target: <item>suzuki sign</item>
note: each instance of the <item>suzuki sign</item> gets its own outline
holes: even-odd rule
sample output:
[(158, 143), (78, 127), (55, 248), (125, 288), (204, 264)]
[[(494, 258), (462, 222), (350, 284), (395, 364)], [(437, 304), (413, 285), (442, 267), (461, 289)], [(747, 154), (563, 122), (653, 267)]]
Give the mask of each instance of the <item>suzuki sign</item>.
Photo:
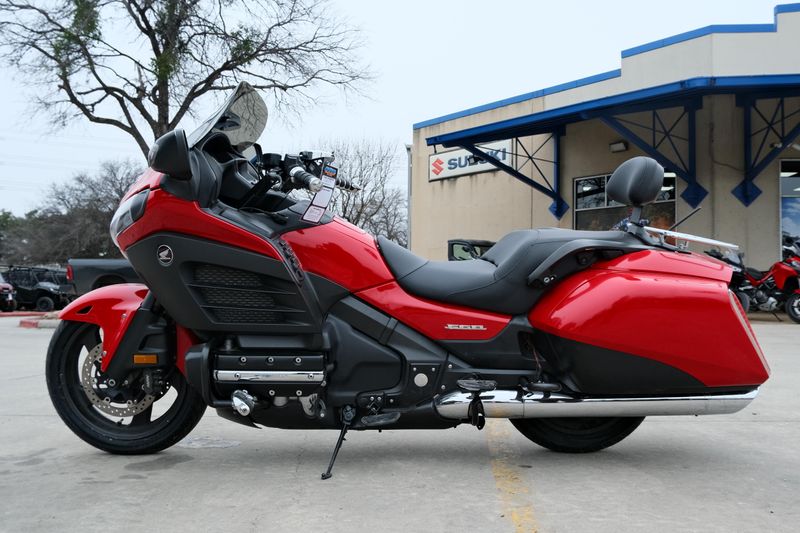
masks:
[[(461, 149), (452, 151), (429, 155), (429, 181), (433, 181), (465, 175), (497, 170), (494, 166), (485, 161), (477, 161), (473, 154), (466, 150)], [(512, 139), (483, 144), (477, 147), (509, 166), (513, 166), (512, 159)]]

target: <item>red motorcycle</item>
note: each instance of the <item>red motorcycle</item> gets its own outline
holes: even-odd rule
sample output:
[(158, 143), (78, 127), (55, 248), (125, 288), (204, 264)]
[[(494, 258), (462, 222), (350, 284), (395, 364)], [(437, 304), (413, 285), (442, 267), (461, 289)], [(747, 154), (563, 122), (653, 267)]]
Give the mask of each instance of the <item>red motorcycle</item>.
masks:
[[(611, 446), (628, 436), (647, 416), (734, 413), (749, 404), (769, 375), (768, 365), (736, 297), (728, 290), (731, 268), (651, 238), (640, 215), (642, 206), (655, 200), (663, 182), (663, 168), (650, 158), (635, 158), (618, 167), (607, 185), (608, 196), (634, 208), (626, 231), (521, 230), (506, 235), (478, 260), (453, 262), (428, 261), (382, 237), (374, 237), (325, 211), (335, 188), (352, 188), (351, 182), (338, 176), (331, 157), (308, 152), (292, 155), (263, 154), (255, 142), (266, 125), (267, 106), (247, 84), (241, 84), (222, 109), (189, 136), (176, 129), (157, 140), (149, 153), (150, 168), (128, 192), (111, 222), (112, 237), (145, 283), (107, 286), (84, 295), (65, 308), (48, 350), (46, 373), (50, 396), (62, 420), (81, 438), (99, 449), (122, 454), (153, 453), (175, 444), (193, 429), (209, 405), (222, 417), (245, 425), (293, 429), (334, 429), (340, 432), (325, 479), (348, 429), (444, 429), (467, 423), (482, 429), (486, 418), (505, 418), (533, 442), (559, 452), (591, 452)], [(289, 193), (299, 188), (316, 192), (311, 200), (296, 201)]]
[(789, 246), (784, 246), (783, 250), (784, 260), (775, 263), (765, 272), (749, 267), (743, 269), (744, 280), (742, 286), (750, 296), (751, 305), (760, 311), (773, 312), (783, 307), (790, 319), (800, 324), (800, 286), (798, 282), (800, 278), (800, 243), (796, 242)]

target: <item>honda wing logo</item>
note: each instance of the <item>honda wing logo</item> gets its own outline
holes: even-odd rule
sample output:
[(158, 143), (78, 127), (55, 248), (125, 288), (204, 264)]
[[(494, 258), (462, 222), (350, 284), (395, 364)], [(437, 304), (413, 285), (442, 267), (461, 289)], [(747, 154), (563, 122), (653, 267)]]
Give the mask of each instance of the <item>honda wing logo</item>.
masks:
[(157, 258), (159, 263), (163, 266), (169, 266), (173, 261), (173, 251), (169, 246), (165, 245), (160, 245), (157, 250)]
[(444, 163), (445, 162), (438, 158), (431, 164), (432, 170), (432, 172), (437, 176), (444, 170), (444, 166), (443, 168)]

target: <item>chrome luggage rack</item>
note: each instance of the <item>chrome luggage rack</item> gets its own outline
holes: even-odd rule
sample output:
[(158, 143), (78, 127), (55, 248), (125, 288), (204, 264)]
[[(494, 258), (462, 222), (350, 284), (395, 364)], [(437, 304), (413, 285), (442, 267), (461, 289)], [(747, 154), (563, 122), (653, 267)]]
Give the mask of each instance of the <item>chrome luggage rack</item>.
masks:
[(657, 235), (661, 244), (666, 244), (666, 238), (672, 238), (676, 240), (676, 246), (680, 249), (687, 249), (689, 241), (728, 249), (734, 251), (739, 251), (738, 245), (704, 237), (647, 226), (642, 228), (649, 233)]

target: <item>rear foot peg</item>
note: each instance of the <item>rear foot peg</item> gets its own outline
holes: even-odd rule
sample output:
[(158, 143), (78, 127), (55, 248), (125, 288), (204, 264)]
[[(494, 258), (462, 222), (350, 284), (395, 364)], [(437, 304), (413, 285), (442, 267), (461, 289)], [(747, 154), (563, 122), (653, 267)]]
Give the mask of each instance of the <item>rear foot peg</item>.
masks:
[(363, 425), (367, 427), (373, 427), (389, 425), (398, 421), (401, 415), (398, 411), (393, 413), (385, 413), (363, 416), (360, 420)]
[(493, 380), (467, 379), (461, 379), (456, 382), (457, 386), (461, 389), (467, 392), (480, 393), (495, 390), (497, 386), (497, 382)]

